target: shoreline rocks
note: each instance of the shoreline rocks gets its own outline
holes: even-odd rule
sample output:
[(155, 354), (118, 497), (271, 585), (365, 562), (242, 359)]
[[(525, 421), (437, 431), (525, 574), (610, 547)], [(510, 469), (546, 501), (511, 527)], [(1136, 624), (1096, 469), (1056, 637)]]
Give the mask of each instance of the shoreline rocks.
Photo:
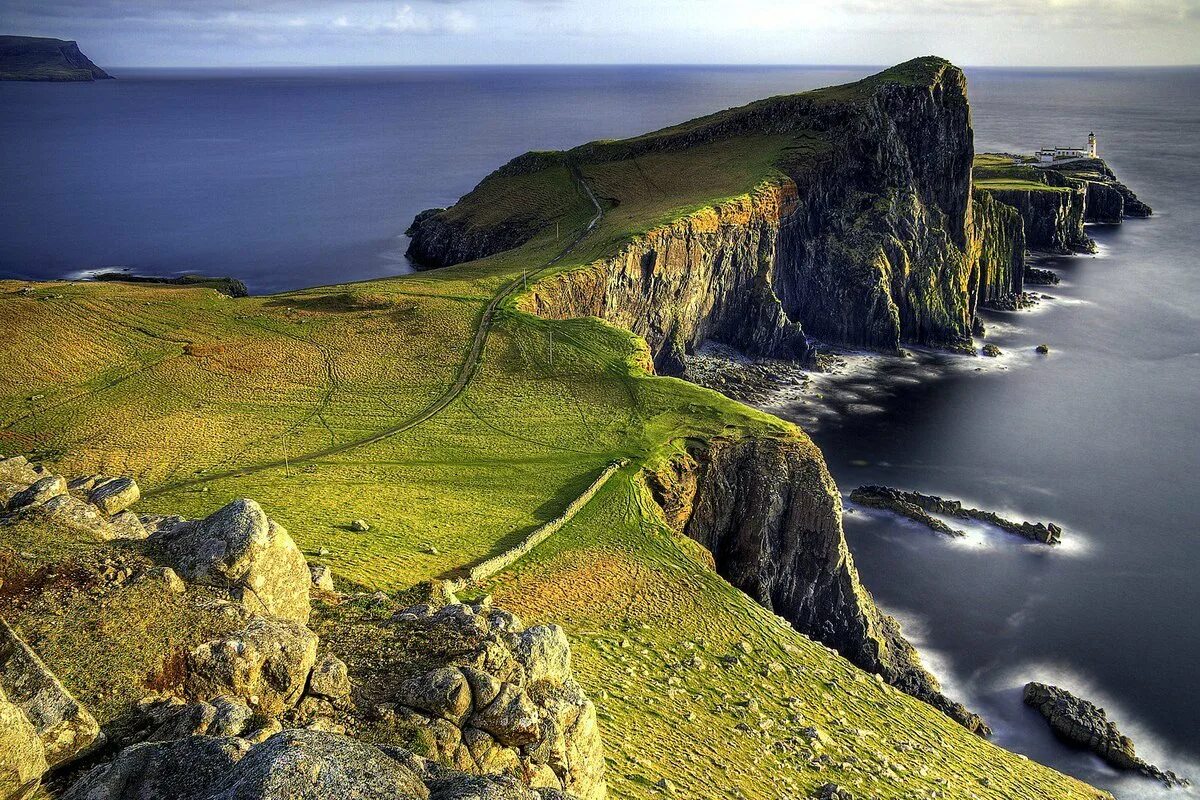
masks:
[(860, 505), (891, 511), (923, 524), (939, 533), (955, 536), (963, 536), (963, 532), (952, 528), (930, 515), (934, 514), (987, 523), (1013, 534), (1035, 542), (1051, 545), (1061, 543), (1062, 528), (1053, 523), (1033, 523), (1026, 521), (1017, 522), (990, 511), (966, 507), (960, 501), (946, 499), (936, 496), (875, 485), (857, 487), (850, 493), (850, 500)]
[(1038, 711), (1045, 719), (1056, 735), (1068, 742), (1087, 748), (1115, 768), (1124, 771), (1135, 771), (1169, 786), (1188, 786), (1191, 782), (1169, 770), (1162, 770), (1137, 756), (1132, 740), (1120, 732), (1116, 724), (1107, 718), (1105, 710), (1059, 687), (1031, 681), (1024, 686), (1023, 702)]

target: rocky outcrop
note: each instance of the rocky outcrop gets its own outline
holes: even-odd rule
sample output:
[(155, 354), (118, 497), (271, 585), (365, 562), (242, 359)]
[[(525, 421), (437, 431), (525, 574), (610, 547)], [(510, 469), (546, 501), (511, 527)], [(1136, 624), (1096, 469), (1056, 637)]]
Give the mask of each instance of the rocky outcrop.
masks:
[(33, 724), (17, 704), (8, 701), (0, 689), (0, 797), (4, 800), (24, 800), (35, 793), (44, 774), (49, 768), (46, 758), (44, 745)]
[(1112, 169), (1101, 159), (1087, 159), (1056, 166), (1049, 171), (1059, 174), (1066, 180), (1083, 186), (1086, 192), (1085, 221), (1113, 224), (1119, 223), (1125, 218), (1142, 218), (1151, 216), (1153, 210), (1124, 184), (1118, 180)]
[(1165, 771), (1145, 761), (1136, 755), (1133, 741), (1127, 736), (1123, 735), (1114, 723), (1108, 719), (1104, 710), (1064, 689), (1055, 686), (1034, 682), (1025, 685), (1023, 696), (1025, 704), (1037, 709), (1057, 735), (1069, 742), (1089, 749), (1117, 769), (1137, 772), (1160, 781), (1167, 785), (1188, 785), (1189, 781), (1170, 771)]
[[(966, 507), (960, 501), (944, 499), (937, 496), (873, 485), (860, 487), (851, 492), (850, 500), (864, 506), (888, 510), (924, 524), (937, 532), (953, 536), (962, 536), (963, 532), (952, 528), (930, 514), (937, 514), (968, 520), (974, 520), (986, 523), (1018, 536), (1044, 544), (1058, 544), (1061, 540), (1062, 529), (1054, 523), (1033, 523), (1026, 521), (1017, 522), (990, 511)], [(993, 355), (999, 355), (998, 347)]]
[(431, 757), (439, 762), (470, 773), (502, 773), (516, 776), (529, 786), (560, 790), (583, 800), (601, 800), (605, 795), (603, 747), (593, 707), (572, 675), (570, 646), (562, 629), (554, 625), (524, 626), (520, 619), (483, 601), (474, 604), (422, 605), (400, 610), (394, 615), (389, 632), (398, 642), (422, 642), (420, 670), (411, 662), (397, 660), (364, 679), (378, 687), (394, 686), (389, 698), (375, 706), (374, 713), (386, 726), (407, 726), (428, 732)]
[(942, 694), (936, 679), (921, 667), (918, 656), (893, 619), (881, 613), (859, 581), (842, 529), (840, 496), (816, 446), (800, 434), (790, 437), (717, 440), (645, 477), (671, 525), (711, 551), (718, 573), (766, 607), (790, 621), (797, 630), (830, 646), (861, 668), (877, 673), (894, 686), (937, 707), (968, 728), (981, 733), (989, 732), (982, 720)]
[(253, 500), (239, 498), (201, 521), (179, 521), (162, 527), (148, 539), (154, 553), (186, 580), (208, 582), (228, 589), (250, 609), (304, 623), (309, 619), (312, 576), (304, 556), (284, 528), (268, 518), (260, 506)]

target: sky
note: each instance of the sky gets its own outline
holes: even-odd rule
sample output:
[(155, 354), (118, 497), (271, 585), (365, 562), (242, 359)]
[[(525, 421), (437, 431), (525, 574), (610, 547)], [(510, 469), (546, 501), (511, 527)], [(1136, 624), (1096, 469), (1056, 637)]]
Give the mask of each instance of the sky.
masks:
[(74, 39), (93, 60), (104, 66), (216, 66), (602, 63), (747, 64), (884, 64), (936, 53), (964, 66), (1144, 66), (1200, 63), (1200, 0), (653, 0), (408, 0), (399, 3), (374, 0), (0, 0), (0, 32)]

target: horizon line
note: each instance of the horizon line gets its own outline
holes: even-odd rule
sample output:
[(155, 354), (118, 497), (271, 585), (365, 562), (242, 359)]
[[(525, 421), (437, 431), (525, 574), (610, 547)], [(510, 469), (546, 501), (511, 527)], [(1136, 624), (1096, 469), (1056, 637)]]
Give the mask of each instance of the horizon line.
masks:
[[(184, 69), (209, 70), (254, 69), (419, 69), (503, 67), (516, 68), (611, 67), (641, 67), (712, 68), (716, 67), (781, 68), (885, 69), (905, 62), (885, 63), (750, 62), (466, 62), (460, 63), (439, 62), (435, 63), (373, 63), (369, 64), (307, 63), (276, 63), (219, 65), (179, 64), (166, 65), (148, 64), (107, 65), (105, 69)], [(1091, 65), (1039, 65), (959, 64), (950, 62), (960, 69), (1023, 70), (1035, 71), (1052, 70), (1154, 70), (1200, 68), (1200, 63), (1130, 65), (1126, 64)]]

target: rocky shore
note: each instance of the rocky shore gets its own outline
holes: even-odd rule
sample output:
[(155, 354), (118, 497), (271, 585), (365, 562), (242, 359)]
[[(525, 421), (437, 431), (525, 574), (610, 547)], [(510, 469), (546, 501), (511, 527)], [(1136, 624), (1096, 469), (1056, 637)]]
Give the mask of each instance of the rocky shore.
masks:
[(1015, 521), (990, 511), (966, 507), (960, 501), (946, 499), (936, 496), (875, 485), (858, 487), (850, 493), (850, 501), (864, 506), (888, 510), (923, 524), (936, 532), (952, 536), (963, 536), (963, 532), (953, 528), (931, 515), (936, 514), (967, 520), (973, 520), (986, 523), (1023, 538), (1043, 544), (1058, 544), (1061, 540), (1062, 529), (1053, 523)]
[[(141, 492), (127, 477), (88, 476), (70, 481), (20, 457), (0, 461), (0, 627), (0, 799), (32, 797), (45, 777), (51, 794), (71, 800), (258, 798), (474, 798), (603, 800), (604, 754), (593, 706), (572, 675), (570, 644), (558, 625), (527, 625), (486, 598), (463, 604), (438, 583), (413, 590), (425, 600), (337, 592), (327, 568), (307, 561), (288, 533), (250, 499), (235, 500), (200, 521), (132, 512)], [(144, 629), (142, 641), (126, 641), (121, 623)], [(73, 694), (55, 674), (56, 666), (72, 671)]]
[(1130, 738), (1121, 733), (1117, 726), (1108, 719), (1104, 710), (1064, 689), (1055, 686), (1034, 682), (1026, 683), (1023, 695), (1024, 703), (1036, 709), (1046, 720), (1055, 733), (1067, 742), (1087, 748), (1116, 769), (1136, 772), (1159, 781), (1168, 786), (1188, 786), (1191, 782), (1169, 770), (1164, 770), (1147, 762), (1136, 755), (1134, 744)]

